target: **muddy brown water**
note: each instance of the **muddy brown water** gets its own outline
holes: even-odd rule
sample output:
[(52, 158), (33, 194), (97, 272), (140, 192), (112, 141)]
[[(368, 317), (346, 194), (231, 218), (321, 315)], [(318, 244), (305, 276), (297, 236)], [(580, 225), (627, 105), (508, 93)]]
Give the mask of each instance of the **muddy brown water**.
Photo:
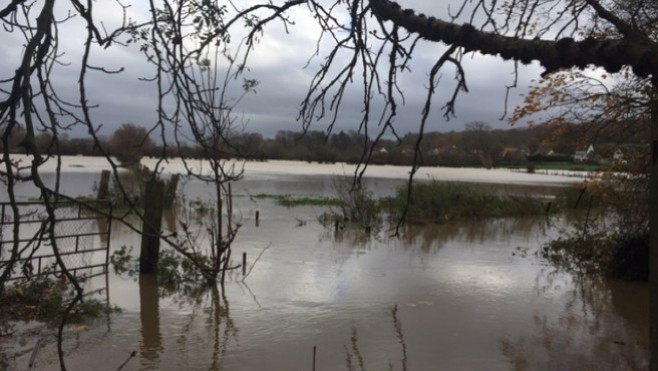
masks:
[[(384, 230), (370, 237), (350, 228), (335, 232), (320, 225), (316, 219), (326, 208), (309, 206), (289, 209), (277, 205), (270, 199), (249, 198), (256, 194), (331, 194), (331, 176), (272, 173), (245, 183), (236, 202), (243, 225), (234, 244), (234, 257), (246, 252), (251, 265), (262, 251), (262, 255), (244, 282), (239, 272), (232, 274), (223, 291), (207, 291), (194, 296), (161, 292), (152, 280), (110, 274), (107, 278), (110, 303), (123, 309), (121, 313), (68, 329), (64, 345), (69, 370), (115, 370), (125, 362), (124, 370), (312, 370), (313, 347), (316, 347), (316, 370), (361, 370), (415, 370), (601, 370), (644, 369), (648, 366), (648, 288), (645, 284), (582, 278), (556, 270), (533, 255), (544, 242), (559, 236), (564, 225), (559, 221), (501, 219), (478, 222), (406, 228), (400, 238), (393, 238)], [(58, 369), (55, 341), (39, 325), (30, 324), (32, 331), (16, 339), (3, 339), (3, 347), (21, 355), (11, 363), (13, 368), (26, 371), (36, 339), (43, 338), (35, 359), (34, 370)], [(124, 226), (114, 226), (111, 247), (139, 246), (139, 237)], [(384, 195), (403, 180), (377, 178), (376, 192)], [(204, 196), (204, 185), (191, 183), (186, 188), (190, 195)], [(104, 276), (87, 283), (89, 288), (107, 286)], [(254, 224), (255, 210), (260, 211), (260, 226)]]

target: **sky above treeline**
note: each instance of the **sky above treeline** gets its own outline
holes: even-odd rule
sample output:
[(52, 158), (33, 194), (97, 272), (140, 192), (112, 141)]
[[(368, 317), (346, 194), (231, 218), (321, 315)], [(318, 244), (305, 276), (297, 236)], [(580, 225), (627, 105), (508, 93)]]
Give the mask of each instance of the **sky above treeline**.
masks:
[[(267, 30), (249, 59), (249, 68), (244, 77), (258, 80), (255, 94), (247, 94), (234, 111), (239, 117), (237, 130), (260, 133), (270, 138), (280, 130), (299, 131), (303, 127), (296, 120), (301, 101), (304, 99), (313, 75), (329, 49), (330, 43), (322, 42), (320, 54), (309, 61), (315, 52), (318, 28), (303, 5), (290, 14), (295, 23), (286, 31), (280, 23), (274, 23)], [(514, 65), (499, 58), (468, 54), (464, 56), (463, 61), (469, 91), (461, 93), (456, 105), (456, 117), (446, 120), (440, 109), (452, 93), (454, 85), (454, 75), (449, 68), (442, 72), (427, 131), (461, 131), (468, 122), (482, 121), (494, 128), (508, 128), (507, 119), (501, 119), (506, 109), (509, 115), (515, 106), (520, 104), (531, 80), (540, 78), (541, 68), (537, 65), (519, 67), (518, 87), (512, 90), (506, 108), (505, 103), (506, 86), (514, 83)], [(90, 104), (98, 105), (92, 112), (94, 123), (101, 128), (100, 133), (107, 136), (123, 123), (133, 123), (147, 127), (153, 126), (157, 119), (157, 91), (154, 83), (146, 80), (154, 76), (154, 66), (147, 63), (144, 56), (135, 45), (127, 46), (114, 45), (106, 49), (94, 48), (90, 63), (111, 70), (124, 69), (121, 73), (108, 75), (97, 71), (87, 73), (87, 90)], [(422, 44), (415, 52), (409, 70), (400, 75), (398, 79), (406, 101), (396, 117), (396, 130), (401, 134), (418, 131), (431, 67), (446, 48), (444, 44)], [(78, 19), (72, 19), (59, 26), (60, 50), (62, 64), (54, 66), (52, 80), (62, 99), (76, 102), (80, 56), (85, 34), (84, 24)], [(21, 35), (3, 30), (0, 45), (0, 80), (10, 78), (19, 65), (24, 43)], [(363, 107), (361, 97), (362, 87), (357, 80), (350, 86), (334, 131), (358, 129)], [(108, 29), (120, 23), (122, 15), (118, 6), (112, 1), (95, 2), (96, 11)], [(400, 0), (402, 7), (415, 7), (420, 12), (434, 15), (438, 18), (447, 18), (449, 2), (423, 2)], [(128, 12), (135, 20), (148, 19), (146, 1), (132, 0)], [(310, 130), (325, 130), (328, 124), (326, 120), (312, 124)], [(71, 137), (85, 136), (85, 129), (79, 128), (68, 133)], [(234, 82), (235, 97), (241, 93), (241, 79)], [(57, 10), (61, 20), (69, 10), (63, 6)], [(38, 8), (42, 5), (38, 1), (34, 7)]]

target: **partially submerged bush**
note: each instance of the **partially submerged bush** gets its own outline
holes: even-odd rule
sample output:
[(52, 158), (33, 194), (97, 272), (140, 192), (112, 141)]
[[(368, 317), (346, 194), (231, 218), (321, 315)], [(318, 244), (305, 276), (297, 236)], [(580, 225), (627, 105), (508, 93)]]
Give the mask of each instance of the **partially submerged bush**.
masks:
[(577, 220), (573, 225), (574, 232), (549, 243), (542, 248), (541, 255), (559, 267), (589, 273), (597, 273), (617, 278), (639, 280), (648, 280), (649, 258), (649, 203), (648, 152), (634, 157), (627, 164), (614, 164), (608, 172), (597, 175), (578, 189), (566, 194), (562, 201), (567, 208), (572, 207), (588, 210), (584, 222)]
[(602, 272), (606, 270), (613, 256), (614, 239), (607, 235), (604, 231), (584, 232), (587, 229), (581, 225), (576, 227), (575, 232), (563, 232), (563, 236), (549, 242), (542, 246), (538, 253), (539, 255), (557, 267), (565, 270), (587, 274)]
[(557, 267), (568, 271), (586, 274), (601, 274), (611, 278), (616, 278), (630, 280), (647, 280), (649, 272), (649, 239), (648, 234), (644, 235), (631, 236), (614, 233), (604, 230), (598, 230), (593, 232), (570, 234), (552, 241), (544, 245), (538, 254)]
[(649, 274), (649, 252), (650, 246), (648, 232), (647, 234), (634, 236), (619, 236), (616, 240), (614, 255), (609, 269), (608, 274), (613, 277), (629, 280), (648, 280)]
[[(63, 280), (56, 279), (51, 275), (43, 275), (17, 283), (11, 287), (7, 287), (4, 294), (0, 299), (0, 327), (2, 331), (0, 335), (4, 335), (11, 330), (11, 323), (18, 321), (37, 321), (46, 323), (53, 326), (60, 321), (71, 298), (71, 286)], [(74, 307), (72, 311), (68, 313), (68, 322), (80, 322), (89, 318), (95, 318), (110, 311), (116, 311), (116, 308), (110, 308), (105, 304), (93, 298), (87, 298)]]
[[(207, 280), (197, 264), (194, 264), (191, 259), (168, 249), (162, 249), (160, 253), (157, 270), (157, 279), (158, 285), (163, 292), (170, 292), (179, 290), (186, 291), (206, 284)], [(110, 261), (114, 270), (118, 274), (126, 274), (130, 277), (135, 278), (139, 277), (139, 258), (131, 256), (132, 247), (123, 246), (111, 254)], [(209, 259), (208, 257), (197, 253), (190, 252), (195, 260), (207, 266)]]
[(371, 193), (360, 184), (356, 184), (355, 186), (349, 189), (344, 189), (340, 194), (342, 202), (341, 211), (346, 221), (360, 224), (365, 230), (370, 230), (379, 224), (379, 220), (380, 208), (377, 201), (373, 197)]

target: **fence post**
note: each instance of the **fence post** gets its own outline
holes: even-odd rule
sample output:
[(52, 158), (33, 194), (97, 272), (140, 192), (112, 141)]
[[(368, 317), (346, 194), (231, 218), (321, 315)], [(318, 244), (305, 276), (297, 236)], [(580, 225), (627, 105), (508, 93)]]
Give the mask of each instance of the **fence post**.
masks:
[(158, 262), (163, 205), (163, 200), (164, 182), (155, 179), (147, 182), (145, 190), (144, 211), (144, 219), (142, 229), (142, 237), (140, 255), (140, 273), (150, 274), (156, 271)]
[(176, 173), (177, 174), (172, 174), (170, 178), (167, 182), (165, 187), (164, 206), (167, 210), (168, 209), (172, 208), (177, 196), (177, 192), (178, 184), (180, 180), (180, 174)]
[(109, 190), (109, 184), (111, 172), (108, 170), (102, 170), (101, 175), (101, 177), (97, 193), (97, 200), (104, 200), (108, 198)]

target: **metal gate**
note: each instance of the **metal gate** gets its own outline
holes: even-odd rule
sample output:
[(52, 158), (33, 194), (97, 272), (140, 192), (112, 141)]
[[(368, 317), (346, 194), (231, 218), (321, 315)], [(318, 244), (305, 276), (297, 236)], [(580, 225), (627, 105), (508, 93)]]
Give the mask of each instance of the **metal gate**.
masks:
[[(107, 210), (107, 215), (111, 215), (111, 204), (103, 201), (93, 201), (82, 203), (58, 203), (54, 211), (54, 222), (50, 222), (43, 202), (21, 202), (15, 204), (19, 212), (16, 216), (10, 203), (0, 203), (0, 273), (10, 264), (14, 265), (7, 280), (24, 279), (46, 274), (61, 274), (61, 268), (57, 265), (53, 241), (67, 270), (80, 280), (107, 273), (108, 267), (110, 238), (112, 226), (111, 217), (102, 215), (93, 210)], [(16, 219), (18, 219), (19, 227), (15, 232)]]

